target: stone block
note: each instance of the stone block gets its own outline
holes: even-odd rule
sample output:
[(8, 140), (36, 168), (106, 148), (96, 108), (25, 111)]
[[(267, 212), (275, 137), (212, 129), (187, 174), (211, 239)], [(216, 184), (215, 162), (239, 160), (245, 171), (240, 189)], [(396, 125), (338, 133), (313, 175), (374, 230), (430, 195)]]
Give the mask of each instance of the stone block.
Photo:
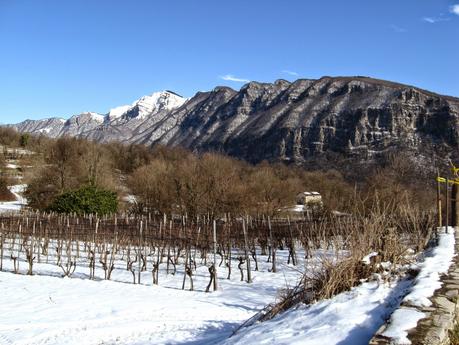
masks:
[(454, 313), (456, 308), (456, 304), (452, 302), (445, 297), (441, 296), (437, 296), (433, 298), (434, 305), (438, 307), (449, 314), (453, 314)]

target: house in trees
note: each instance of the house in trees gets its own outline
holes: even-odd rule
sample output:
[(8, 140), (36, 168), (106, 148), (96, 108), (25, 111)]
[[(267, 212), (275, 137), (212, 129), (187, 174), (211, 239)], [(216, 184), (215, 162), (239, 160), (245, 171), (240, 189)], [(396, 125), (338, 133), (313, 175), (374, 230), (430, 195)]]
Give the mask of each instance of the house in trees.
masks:
[(304, 205), (306, 209), (306, 207), (319, 207), (323, 206), (322, 197), (319, 192), (300, 192), (296, 197), (296, 201), (297, 205)]

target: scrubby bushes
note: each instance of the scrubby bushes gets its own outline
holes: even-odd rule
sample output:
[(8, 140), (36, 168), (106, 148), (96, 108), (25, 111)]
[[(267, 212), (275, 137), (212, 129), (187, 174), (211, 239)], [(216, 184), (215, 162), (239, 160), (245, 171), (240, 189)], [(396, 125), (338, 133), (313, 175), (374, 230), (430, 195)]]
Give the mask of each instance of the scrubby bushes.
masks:
[(10, 146), (17, 147), (19, 144), (20, 138), (20, 134), (12, 128), (4, 127), (0, 127), (0, 145), (5, 146)]
[(199, 156), (188, 153), (179, 159), (176, 155), (168, 156), (164, 148), (160, 157), (154, 158), (149, 164), (137, 168), (130, 176), (127, 181), (127, 185), (137, 199), (138, 211), (158, 212), (162, 213), (177, 212), (191, 216), (196, 215), (208, 215), (212, 217), (221, 217), (228, 213), (234, 215), (243, 215), (248, 213), (272, 215), (279, 212), (285, 206), (294, 204), (296, 194), (305, 188), (300, 176), (293, 174), (288, 175), (287, 170), (265, 164), (255, 167), (240, 161), (214, 153), (207, 153)]
[(43, 160), (41, 165), (35, 168), (34, 172), (26, 181), (28, 185), (25, 195), (29, 202), (29, 206), (36, 209), (45, 210), (49, 208), (57, 196), (70, 191), (74, 191), (88, 185), (102, 189), (116, 191), (118, 183), (116, 183), (116, 174), (106, 147), (104, 146), (80, 139), (63, 137), (51, 142), (44, 146), (42, 154)]
[[(282, 312), (300, 303), (310, 304), (320, 300), (331, 298), (360, 284), (365, 281), (375, 280), (379, 282), (390, 281), (396, 276), (411, 275), (417, 275), (410, 265), (419, 253), (425, 249), (432, 238), (432, 230), (436, 226), (432, 210), (421, 210), (406, 199), (401, 202), (375, 199), (370, 209), (366, 209), (366, 214), (361, 214), (358, 208), (363, 204), (360, 199), (356, 204), (356, 212), (344, 221), (337, 218), (332, 218), (327, 222), (318, 225), (333, 229), (331, 234), (323, 235), (320, 241), (329, 244), (327, 249), (334, 251), (333, 255), (325, 255), (317, 258), (316, 267), (311, 266), (305, 271), (301, 280), (295, 287), (284, 290), (280, 296), (278, 302), (272, 305), (259, 317), (260, 321), (268, 320)], [(330, 238), (334, 239), (330, 244)]]
[(8, 185), (7, 181), (8, 180), (3, 177), (0, 177), (0, 201), (12, 201), (16, 200), (16, 199), (13, 193), (8, 189)]

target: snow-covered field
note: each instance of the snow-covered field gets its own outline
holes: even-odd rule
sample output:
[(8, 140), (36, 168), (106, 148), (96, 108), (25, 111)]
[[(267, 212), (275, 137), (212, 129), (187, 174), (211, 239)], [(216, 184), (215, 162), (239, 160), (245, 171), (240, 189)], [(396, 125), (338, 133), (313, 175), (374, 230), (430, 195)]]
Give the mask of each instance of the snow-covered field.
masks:
[[(265, 257), (259, 257), (260, 272), (253, 272), (253, 284), (241, 283), (239, 272), (234, 264), (231, 280), (226, 279), (227, 269), (219, 268), (219, 292), (204, 293), (209, 277), (206, 267), (200, 266), (194, 276), (195, 292), (181, 290), (184, 268), (179, 266), (175, 276), (167, 275), (163, 266), (159, 279), (159, 286), (152, 285), (151, 272), (142, 272), (141, 285), (132, 284), (132, 274), (119, 266), (113, 273), (113, 281), (88, 280), (88, 267), (78, 266), (72, 278), (61, 278), (61, 270), (55, 264), (34, 264), (34, 276), (26, 276), (27, 264), (22, 260), (18, 270), (23, 274), (14, 274), (12, 261), (4, 254), (4, 272), (0, 272), (0, 304), (2, 308), (0, 315), (0, 344), (219, 344), (365, 344), (390, 315), (406, 292), (409, 282), (404, 281), (394, 284), (365, 283), (351, 291), (311, 306), (300, 306), (281, 315), (270, 321), (242, 329), (235, 335), (228, 339), (239, 326), (269, 303), (274, 302), (279, 290), (295, 284), (304, 270), (317, 267), (320, 257), (331, 253), (317, 252), (315, 258), (305, 262), (298, 253), (300, 264), (296, 267), (285, 264), (287, 251), (278, 251), (279, 273), (271, 273)], [(96, 271), (96, 277), (103, 277), (103, 272), (99, 265)]]
[[(35, 263), (33, 267), (34, 276), (26, 276), (27, 263), (22, 260), (19, 266), (19, 274), (13, 274), (13, 264), (8, 254), (4, 253), (3, 268), (5, 272), (0, 272), (0, 345), (103, 344), (247, 344), (326, 344), (355, 345), (366, 344), (376, 331), (391, 315), (403, 299), (424, 305), (438, 285), (439, 274), (447, 270), (454, 254), (454, 234), (441, 234), (439, 247), (435, 248), (419, 266), (421, 270), (414, 288), (412, 280), (401, 280), (390, 283), (368, 282), (328, 300), (322, 301), (310, 306), (300, 305), (264, 323), (257, 323), (232, 334), (241, 324), (269, 304), (275, 301), (280, 289), (295, 285), (302, 273), (318, 267), (322, 256), (332, 254), (327, 252), (317, 252), (314, 258), (306, 261), (302, 259), (304, 253), (298, 251), (299, 266), (286, 265), (287, 251), (278, 251), (278, 273), (269, 272), (270, 265), (264, 256), (259, 257), (260, 272), (253, 272), (253, 283), (241, 282), (239, 272), (234, 261), (231, 280), (226, 279), (227, 269), (219, 268), (219, 291), (208, 293), (204, 292), (209, 279), (207, 268), (201, 265), (194, 274), (195, 291), (182, 290), (183, 266), (178, 266), (176, 275), (166, 274), (164, 266), (160, 269), (159, 286), (152, 284), (151, 272), (142, 272), (141, 284), (132, 285), (132, 275), (119, 264), (110, 281), (100, 279), (104, 274), (99, 264), (96, 270), (96, 280), (88, 280), (89, 269), (83, 264), (79, 264), (72, 278), (62, 278), (62, 270), (54, 264)], [(399, 309), (392, 315), (393, 325), (387, 330), (402, 337), (409, 321), (415, 324), (422, 315), (405, 315)], [(20, 195), (24, 185), (11, 187), (18, 200), (14, 202), (0, 204), (0, 211), (17, 211), (27, 202)]]
[[(194, 276), (195, 292), (181, 290), (183, 271), (180, 266), (175, 276), (167, 275), (162, 269), (158, 286), (151, 285), (151, 272), (143, 272), (141, 281), (144, 285), (133, 285), (130, 271), (116, 270), (115, 281), (93, 281), (86, 279), (88, 269), (78, 266), (73, 278), (60, 278), (60, 268), (50, 264), (34, 264), (34, 272), (39, 272), (33, 276), (0, 271), (0, 304), (2, 308), (0, 315), (0, 344), (170, 344), (214, 344), (226, 339), (236, 327), (266, 305), (275, 300), (278, 289), (296, 283), (304, 266), (295, 267), (286, 265), (279, 265), (279, 273), (269, 273), (265, 256), (259, 272), (253, 272), (253, 283), (241, 282), (238, 270), (234, 267), (231, 280), (226, 279), (226, 270), (220, 269), (219, 292), (204, 293), (209, 277), (206, 267), (199, 267)], [(4, 268), (12, 271), (12, 262), (5, 257)], [(26, 270), (26, 263), (21, 262), (20, 270), (23, 274)], [(286, 259), (285, 252), (279, 252), (279, 259)], [(99, 268), (98, 276), (103, 276), (103, 271)]]
[[(181, 290), (184, 269), (179, 266), (175, 276), (167, 275), (163, 266), (159, 279), (159, 286), (151, 285), (151, 272), (142, 272), (141, 285), (132, 285), (132, 274), (120, 268), (114, 271), (113, 281), (87, 279), (88, 269), (82, 266), (78, 266), (73, 278), (61, 278), (60, 268), (50, 264), (34, 264), (34, 276), (26, 276), (27, 264), (21, 261), (19, 269), (22, 274), (9, 273), (14, 269), (11, 260), (4, 256), (4, 269), (10, 272), (0, 272), (0, 304), (2, 308), (0, 315), (0, 344), (163, 344), (365, 344), (396, 308), (411, 283), (406, 281), (392, 284), (365, 283), (351, 291), (311, 306), (300, 306), (266, 322), (242, 329), (229, 339), (236, 328), (269, 303), (274, 302), (279, 290), (295, 284), (306, 266), (310, 269), (317, 264), (317, 259), (326, 253), (318, 253), (315, 259), (306, 264), (302, 259), (297, 267), (281, 263), (278, 273), (269, 273), (265, 257), (260, 258), (260, 272), (253, 272), (253, 284), (241, 282), (238, 270), (234, 266), (231, 280), (225, 279), (227, 270), (219, 268), (219, 292), (204, 293), (209, 277), (206, 267), (199, 267), (194, 277), (195, 292)], [(279, 262), (286, 262), (286, 251), (279, 251)], [(99, 266), (95, 276), (102, 277), (104, 272)]]

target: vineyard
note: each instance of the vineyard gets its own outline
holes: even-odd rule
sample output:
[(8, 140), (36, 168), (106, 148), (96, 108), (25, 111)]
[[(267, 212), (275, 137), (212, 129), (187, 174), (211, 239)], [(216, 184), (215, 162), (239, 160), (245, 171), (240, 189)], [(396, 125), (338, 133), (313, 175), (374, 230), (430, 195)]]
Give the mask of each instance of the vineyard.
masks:
[[(412, 223), (405, 224), (405, 233), (401, 233), (404, 224), (398, 224), (399, 229), (388, 227), (386, 217), (359, 220), (347, 217), (343, 218), (329, 216), (312, 219), (273, 219), (264, 216), (255, 218), (249, 217), (212, 220), (207, 217), (192, 219), (186, 217), (116, 216), (110, 217), (82, 216), (68, 216), (35, 212), (0, 217), (1, 230), (0, 237), (0, 270), (31, 275), (35, 273), (33, 264), (40, 263), (50, 264), (60, 268), (61, 276), (72, 277), (78, 267), (79, 277), (96, 280), (113, 279), (120, 270), (129, 272), (132, 284), (160, 284), (160, 271), (172, 275), (182, 272), (182, 289), (195, 289), (193, 277), (199, 267), (206, 267), (208, 272), (208, 283), (204, 291), (218, 290), (218, 279), (238, 279), (242, 282), (252, 283), (252, 271), (259, 271), (260, 262), (270, 263), (266, 268), (274, 274), (279, 265), (297, 265), (305, 260), (316, 256), (318, 251), (325, 251), (335, 258), (347, 256), (361, 257), (377, 248), (387, 260), (390, 252), (391, 261), (397, 260), (396, 254), (402, 257), (408, 247), (425, 241), (425, 227), (411, 227)], [(286, 255), (276, 255), (280, 251)]]
[(308, 256), (312, 249), (321, 247), (319, 238), (325, 235), (319, 231), (324, 231), (323, 223), (305, 220), (297, 221), (270, 219), (269, 217), (211, 221), (205, 218), (190, 220), (182, 217), (155, 219), (148, 217), (116, 217), (108, 218), (63, 216), (50, 214), (31, 213), (26, 215), (0, 216), (1, 230), (0, 240), (1, 248), (0, 269), (4, 270), (5, 257), (12, 262), (12, 272), (34, 274), (34, 263), (52, 264), (61, 268), (63, 276), (71, 277), (77, 266), (87, 268), (87, 279), (111, 279), (114, 271), (124, 269), (132, 274), (132, 283), (141, 284), (148, 272), (148, 279), (154, 284), (159, 284), (159, 272), (161, 268), (168, 274), (176, 275), (178, 265), (182, 265), (186, 275), (183, 279), (183, 289), (186, 285), (193, 291), (193, 274), (199, 266), (207, 266), (209, 273), (209, 284), (205, 290), (217, 289), (217, 270), (220, 278), (230, 279), (232, 275), (237, 274), (241, 281), (251, 282), (251, 271), (259, 269), (259, 261), (264, 260), (270, 263), (270, 270), (276, 273), (276, 265), (283, 264), (276, 255), (276, 251), (285, 249), (288, 253), (286, 263), (294, 265), (298, 263), (298, 248)]

